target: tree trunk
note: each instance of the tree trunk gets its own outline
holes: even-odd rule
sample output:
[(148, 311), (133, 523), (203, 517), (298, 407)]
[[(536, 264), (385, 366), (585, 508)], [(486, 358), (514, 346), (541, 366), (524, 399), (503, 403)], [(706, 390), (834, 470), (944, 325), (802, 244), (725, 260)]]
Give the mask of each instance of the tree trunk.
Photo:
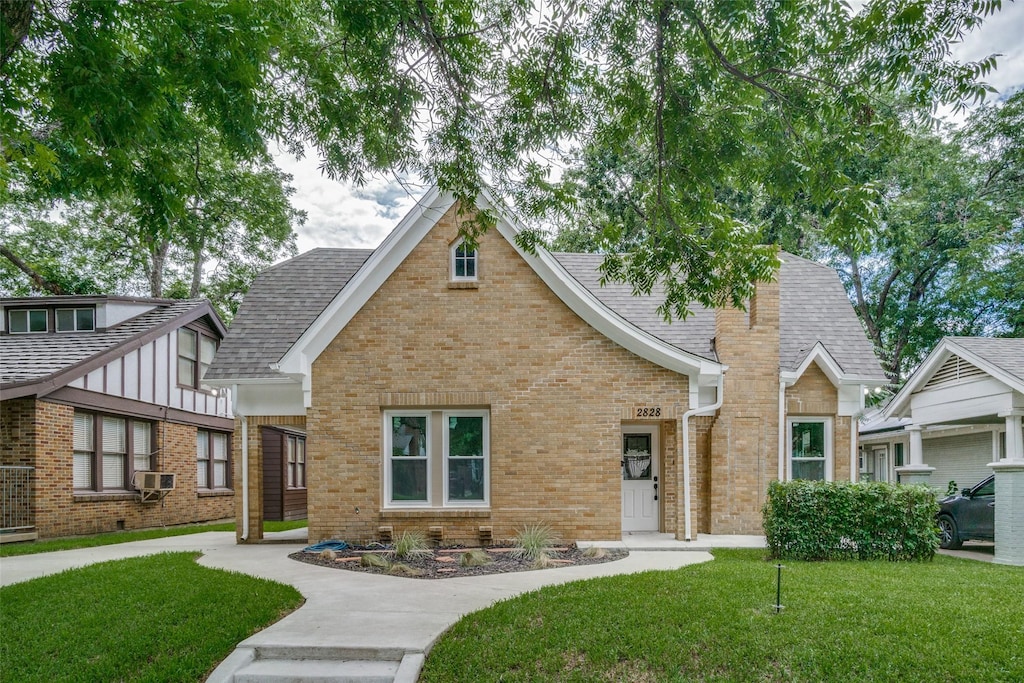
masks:
[(151, 296), (155, 298), (163, 298), (163, 281), (166, 264), (166, 259), (169, 248), (169, 240), (163, 240), (155, 251), (151, 251), (151, 260), (150, 271), (148, 274), (150, 285)]
[(193, 249), (192, 279), (189, 296), (194, 299), (199, 297), (202, 281), (202, 272), (204, 263), (203, 254), (203, 248), (201, 244)]

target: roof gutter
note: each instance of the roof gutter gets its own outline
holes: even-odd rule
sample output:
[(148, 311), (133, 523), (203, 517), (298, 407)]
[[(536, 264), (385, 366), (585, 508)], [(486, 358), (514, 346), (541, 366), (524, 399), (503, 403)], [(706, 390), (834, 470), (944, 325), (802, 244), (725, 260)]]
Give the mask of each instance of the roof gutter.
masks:
[(690, 455), (689, 428), (689, 419), (694, 416), (714, 413), (722, 406), (724, 397), (724, 375), (727, 368), (723, 367), (722, 371), (718, 378), (716, 402), (711, 405), (692, 409), (684, 413), (681, 418), (682, 425), (683, 465), (684, 531), (684, 540), (689, 542), (693, 539), (691, 518), (690, 469), (689, 465)]

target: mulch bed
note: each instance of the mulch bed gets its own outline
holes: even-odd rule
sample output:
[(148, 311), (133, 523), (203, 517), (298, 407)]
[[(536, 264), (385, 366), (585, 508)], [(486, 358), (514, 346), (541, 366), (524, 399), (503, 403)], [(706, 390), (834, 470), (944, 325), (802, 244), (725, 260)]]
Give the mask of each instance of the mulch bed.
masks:
[[(288, 556), (294, 560), (326, 567), (368, 573), (428, 579), (439, 579), (513, 572), (538, 570), (533, 561), (515, 557), (510, 546), (492, 546), (483, 548), (491, 558), (491, 563), (485, 565), (462, 567), (459, 561), (460, 555), (470, 549), (465, 547), (450, 547), (434, 549), (427, 554), (416, 555), (402, 559), (396, 559), (390, 556), (387, 550), (379, 546), (371, 547), (354, 546), (342, 551), (334, 551), (334, 557), (325, 556), (321, 553), (300, 551)], [(603, 556), (590, 557), (574, 546), (554, 548), (549, 553), (552, 562), (549, 568), (603, 563), (621, 559), (628, 555), (628, 551), (619, 549), (606, 549)], [(400, 563), (412, 571), (407, 572), (403, 570), (397, 572), (385, 567), (364, 566), (361, 561), (363, 554), (376, 553), (395, 563)]]

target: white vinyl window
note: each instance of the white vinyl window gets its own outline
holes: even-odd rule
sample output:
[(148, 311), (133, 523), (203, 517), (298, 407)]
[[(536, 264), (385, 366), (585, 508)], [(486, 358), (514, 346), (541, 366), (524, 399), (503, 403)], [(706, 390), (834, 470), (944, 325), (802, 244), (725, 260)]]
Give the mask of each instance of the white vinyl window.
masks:
[(209, 389), (201, 381), (212, 362), (217, 349), (217, 341), (192, 329), (180, 328), (178, 332), (178, 384), (187, 387)]
[(457, 281), (475, 281), (478, 277), (478, 254), (476, 249), (469, 249), (466, 245), (464, 241), (461, 240), (451, 247), (451, 279)]
[(133, 422), (133, 465), (135, 471), (152, 471), (151, 424), (140, 422)]
[(127, 438), (124, 419), (104, 416), (102, 420), (103, 470), (102, 480), (104, 489), (125, 489), (125, 473), (127, 462)]
[(488, 455), (489, 433), (488, 415), (486, 411), (445, 412), (444, 417), (445, 426), (444, 437), (445, 501), (447, 505), (487, 505), (489, 497)]
[(384, 414), (385, 465), (384, 470), (385, 505), (394, 507), (486, 507), (489, 503), (490, 488), (489, 483), (489, 410), (421, 410), (417, 411), (389, 411)]
[(387, 454), (386, 483), (388, 504), (398, 506), (421, 506), (430, 504), (431, 497), (430, 474), (430, 412), (399, 412), (385, 414), (385, 449)]
[(815, 480), (832, 481), (832, 422), (830, 418), (801, 418), (788, 419), (787, 424), (789, 452), (788, 456), (788, 472), (790, 480)]
[(286, 476), (288, 488), (306, 488), (306, 474), (305, 470), (306, 464), (305, 439), (297, 436), (288, 436), (286, 440), (287, 462), (287, 471)]

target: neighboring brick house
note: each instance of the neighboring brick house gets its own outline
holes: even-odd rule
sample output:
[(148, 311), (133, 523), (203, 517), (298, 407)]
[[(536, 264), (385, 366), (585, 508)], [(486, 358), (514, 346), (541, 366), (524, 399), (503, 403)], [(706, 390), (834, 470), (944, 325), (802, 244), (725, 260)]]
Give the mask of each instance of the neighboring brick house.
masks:
[[(207, 301), (150, 299), (98, 296), (68, 296), (0, 299), (0, 472), (3, 476), (3, 540), (43, 538), (224, 519), (234, 516), (230, 447), (233, 424), (229, 393), (207, 386), (201, 381), (226, 330)], [(174, 473), (174, 490), (165, 491), (170, 478), (142, 480), (142, 472)]]
[(479, 201), (498, 215), (497, 225), (470, 251), (459, 241), (455, 201), (435, 190), (426, 195), (377, 250), (316, 249), (270, 269), (256, 279), (207, 377), (211, 384), (231, 389), (236, 398), (235, 476), (246, 494), (235, 498), (241, 541), (258, 540), (264, 512), (263, 432), (269, 427), (303, 433), (310, 539), (368, 540), (413, 529), (455, 542), (510, 538), (522, 525), (548, 523), (562, 539), (615, 539), (628, 532), (666, 532), (687, 540), (699, 533), (758, 533), (767, 483), (775, 478), (808, 477), (849, 480), (857, 475), (855, 416), (862, 408), (863, 393), (886, 381), (834, 270), (784, 253), (779, 282), (760, 284), (748, 311), (698, 309), (684, 321), (666, 322), (658, 312), (663, 293), (635, 298), (626, 284), (599, 285), (600, 255), (527, 253), (516, 245), (517, 222), (486, 193)]

